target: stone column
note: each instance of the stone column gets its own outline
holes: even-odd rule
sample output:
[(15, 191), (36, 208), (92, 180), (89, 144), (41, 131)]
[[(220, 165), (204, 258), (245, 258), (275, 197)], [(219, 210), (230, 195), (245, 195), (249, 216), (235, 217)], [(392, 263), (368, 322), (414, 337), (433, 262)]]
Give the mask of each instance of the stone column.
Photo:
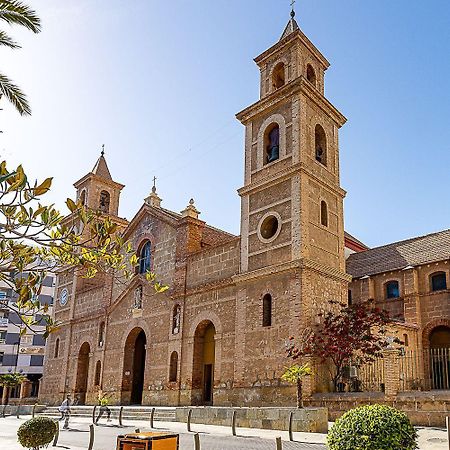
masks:
[(384, 352), (384, 356), (383, 360), (384, 364), (385, 386), (385, 396), (388, 398), (392, 398), (396, 396), (399, 391), (400, 385), (400, 378), (399, 355), (398, 350), (388, 350)]

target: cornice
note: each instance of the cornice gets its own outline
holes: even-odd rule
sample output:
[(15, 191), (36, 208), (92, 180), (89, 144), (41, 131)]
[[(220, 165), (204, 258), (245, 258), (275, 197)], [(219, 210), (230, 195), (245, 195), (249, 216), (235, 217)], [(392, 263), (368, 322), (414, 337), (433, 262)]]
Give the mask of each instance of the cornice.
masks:
[(300, 29), (299, 29), (294, 32), (290, 34), (283, 39), (272, 46), (254, 59), (255, 63), (260, 67), (264, 62), (274, 54), (280, 51), (290, 44), (294, 41), (300, 41), (323, 65), (326, 70), (330, 65), (329, 61), (325, 57)]
[(237, 191), (240, 196), (248, 195), (255, 192), (262, 190), (286, 180), (290, 178), (297, 173), (304, 173), (316, 181), (324, 186), (330, 191), (339, 195), (345, 198), (346, 192), (343, 188), (337, 187), (325, 180), (316, 176), (302, 161), (278, 172), (277, 174), (268, 176), (258, 181), (254, 182), (242, 187)]
[(162, 209), (150, 206), (148, 204), (144, 203), (129, 223), (128, 227), (124, 231), (123, 236), (125, 238), (131, 234), (140, 222), (141, 218), (147, 214), (157, 218), (163, 222), (175, 228), (176, 228), (178, 224), (178, 219), (174, 218), (167, 213), (162, 210)]
[(292, 96), (299, 92), (303, 93), (327, 114), (331, 116), (338, 126), (342, 127), (347, 121), (346, 117), (329, 101), (307, 80), (301, 75), (281, 88), (264, 97), (235, 115), (244, 125), (256, 116), (262, 113), (280, 103), (292, 100)]
[(314, 261), (304, 258), (271, 266), (240, 274), (233, 276), (233, 281), (237, 284), (247, 282), (285, 272), (299, 270), (304, 270), (306, 269), (313, 270), (341, 282), (347, 282), (351, 281), (351, 276), (340, 270), (326, 266)]
[(91, 172), (90, 172), (74, 183), (73, 186), (77, 189), (82, 184), (90, 178), (91, 178), (99, 182), (112, 187), (115, 188), (119, 188), (119, 190), (121, 190), (126, 186), (123, 184), (119, 183), (112, 180), (108, 180), (95, 174)]

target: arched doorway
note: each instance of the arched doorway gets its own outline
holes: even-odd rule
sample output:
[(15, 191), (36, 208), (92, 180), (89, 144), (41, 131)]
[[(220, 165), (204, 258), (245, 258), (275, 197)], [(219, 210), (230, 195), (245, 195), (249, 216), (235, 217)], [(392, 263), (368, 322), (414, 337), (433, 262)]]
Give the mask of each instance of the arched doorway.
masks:
[(90, 346), (88, 342), (84, 342), (80, 348), (78, 356), (77, 367), (77, 373), (75, 389), (75, 393), (78, 397), (78, 402), (80, 405), (84, 405), (86, 401), (86, 397), (88, 382), (89, 362)]
[(450, 389), (450, 328), (446, 326), (438, 326), (431, 331), (429, 338), (431, 375), (432, 389), (445, 390)]
[(212, 322), (208, 321), (203, 321), (197, 327), (194, 337), (193, 367), (192, 382), (192, 396), (191, 400), (193, 405), (213, 405), (214, 374), (215, 360), (215, 337), (216, 331)]
[(142, 397), (144, 386), (144, 380), (146, 353), (146, 336), (144, 331), (140, 328), (134, 328), (129, 334), (126, 341), (124, 351), (124, 366), (122, 384), (122, 404), (142, 404)]

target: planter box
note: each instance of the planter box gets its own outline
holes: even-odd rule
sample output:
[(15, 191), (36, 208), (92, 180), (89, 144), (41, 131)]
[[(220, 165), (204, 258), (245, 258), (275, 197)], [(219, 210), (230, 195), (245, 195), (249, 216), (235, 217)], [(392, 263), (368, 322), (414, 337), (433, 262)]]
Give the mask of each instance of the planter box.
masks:
[(309, 432), (326, 433), (328, 430), (328, 412), (327, 408), (321, 407), (315, 407), (299, 409), (293, 408), (260, 407), (242, 408), (212, 407), (185, 407), (176, 409), (176, 421), (181, 422), (187, 422), (188, 412), (192, 408), (191, 422), (201, 424), (212, 425), (231, 426), (232, 421), (233, 411), (236, 411), (236, 427), (281, 430), (288, 430), (290, 413), (294, 411), (293, 420), (293, 431), (300, 432)]

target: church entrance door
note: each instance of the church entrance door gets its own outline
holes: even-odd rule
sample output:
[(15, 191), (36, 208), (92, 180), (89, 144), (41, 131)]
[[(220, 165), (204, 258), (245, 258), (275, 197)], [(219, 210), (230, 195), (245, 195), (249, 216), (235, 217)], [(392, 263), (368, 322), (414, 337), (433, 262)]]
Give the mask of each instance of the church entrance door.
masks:
[(212, 322), (206, 321), (199, 324), (196, 330), (194, 338), (194, 352), (193, 365), (192, 388), (192, 396), (191, 400), (193, 405), (213, 405), (213, 399), (214, 378), (215, 356), (215, 328)]
[(146, 336), (144, 331), (140, 328), (135, 328), (130, 333), (127, 338), (124, 351), (124, 367), (122, 383), (122, 391), (121, 400), (122, 404), (127, 404), (138, 405), (142, 404), (142, 398), (144, 386), (144, 381), (146, 354)]
[(75, 389), (75, 393), (78, 397), (78, 404), (84, 405), (86, 401), (86, 397), (88, 381), (89, 362), (90, 352), (90, 348), (89, 343), (85, 342), (80, 348), (78, 356), (77, 367), (77, 373)]

